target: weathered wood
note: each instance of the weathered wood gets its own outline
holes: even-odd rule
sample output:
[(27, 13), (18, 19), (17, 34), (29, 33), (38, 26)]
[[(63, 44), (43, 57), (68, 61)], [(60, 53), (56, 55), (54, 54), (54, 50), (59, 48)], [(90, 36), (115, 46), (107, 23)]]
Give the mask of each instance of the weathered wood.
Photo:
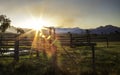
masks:
[(6, 45), (8, 44), (0, 46), (3, 48), (4, 46), (4, 48), (7, 47), (13, 47), (15, 45)]
[(4, 53), (7, 52), (14, 52), (14, 50), (0, 50), (0, 52)]
[(107, 47), (108, 49), (109, 43), (108, 38), (106, 38)]
[(74, 43), (71, 45), (76, 46), (95, 46), (97, 44), (95, 43), (90, 43), (86, 42), (82, 42), (80, 43)]
[(16, 40), (15, 42), (15, 46), (14, 55), (14, 59), (15, 61), (19, 61), (19, 40)]
[(6, 38), (4, 39), (0, 40), (2, 41), (15, 41), (15, 39), (13, 38)]
[(92, 62), (93, 74), (94, 75), (96, 74), (96, 70), (95, 59), (95, 50), (94, 46), (91, 46), (92, 52)]
[(86, 30), (86, 36), (87, 34), (86, 39), (89, 44), (91, 41), (90, 31), (88, 30)]

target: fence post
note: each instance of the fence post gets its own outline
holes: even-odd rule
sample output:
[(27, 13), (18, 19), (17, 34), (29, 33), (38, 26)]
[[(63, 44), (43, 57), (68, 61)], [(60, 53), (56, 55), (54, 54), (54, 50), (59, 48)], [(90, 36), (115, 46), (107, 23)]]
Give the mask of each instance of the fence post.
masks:
[(91, 45), (92, 51), (92, 63), (93, 75), (97, 74), (96, 73), (96, 69), (95, 60), (95, 50), (94, 45)]
[(88, 44), (89, 43), (91, 42), (90, 31), (88, 30), (86, 30), (87, 40)]
[(39, 52), (40, 51), (36, 50), (36, 55), (37, 59), (39, 56)]
[(72, 49), (73, 45), (72, 47), (72, 39), (73, 41), (72, 36), (72, 35), (69, 31), (68, 33), (70, 37), (70, 46)]
[(106, 38), (107, 46), (108, 49), (109, 43), (108, 38)]
[(17, 38), (15, 41), (15, 46), (14, 55), (14, 59), (15, 61), (19, 61), (19, 40)]
[(2, 54), (1, 50), (2, 42), (1, 35), (0, 37), (0, 56)]
[(56, 38), (56, 31), (54, 27), (53, 29), (54, 41)]
[(2, 55), (2, 50), (1, 52), (2, 48), (1, 50), (2, 46), (2, 40), (3, 36), (2, 38), (3, 34), (4, 33), (0, 33), (0, 55)]

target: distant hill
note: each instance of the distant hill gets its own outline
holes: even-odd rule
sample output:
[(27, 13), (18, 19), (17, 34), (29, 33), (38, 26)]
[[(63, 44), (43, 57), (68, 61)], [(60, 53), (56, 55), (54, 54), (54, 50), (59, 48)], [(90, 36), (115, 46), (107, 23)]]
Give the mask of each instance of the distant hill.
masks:
[[(120, 27), (118, 27), (111, 25), (105, 25), (107, 26), (102, 26), (92, 29), (87, 29), (91, 31), (89, 32), (92, 34), (108, 34), (118, 32), (120, 32)], [(80, 34), (85, 34), (86, 32), (86, 30), (85, 29), (81, 29), (77, 27), (75, 28), (56, 28), (56, 32), (59, 33), (67, 33), (68, 32)]]
[[(118, 27), (111, 25), (107, 25), (105, 26), (101, 26), (93, 29), (89, 29), (91, 34), (108, 34), (118, 32), (120, 33), (120, 27)], [(81, 28), (76, 27), (74, 28), (56, 28), (56, 33), (68, 33), (69, 32), (79, 34), (85, 34), (86, 32), (86, 30), (85, 29), (81, 29)], [(17, 33), (16, 28), (17, 27), (12, 26), (11, 27), (7, 29), (6, 33)], [(22, 28), (25, 32), (29, 30), (30, 29)]]
[(118, 27), (111, 25), (107, 25), (105, 26), (101, 26), (94, 29), (90, 29), (90, 33), (95, 34), (108, 34), (113, 33), (120, 32), (120, 27)]
[(85, 30), (83, 29), (81, 29), (77, 27), (75, 28), (56, 28), (56, 33), (66, 33), (71, 32), (72, 33), (81, 34), (85, 33)]

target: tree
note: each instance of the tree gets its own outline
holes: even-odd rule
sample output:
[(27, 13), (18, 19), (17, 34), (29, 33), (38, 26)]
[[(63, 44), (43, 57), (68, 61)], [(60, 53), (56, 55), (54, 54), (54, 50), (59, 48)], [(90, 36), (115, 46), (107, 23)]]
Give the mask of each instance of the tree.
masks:
[[(3, 33), (8, 29), (6, 28), (10, 27), (10, 24), (11, 20), (4, 15), (0, 15), (0, 27), (1, 35), (0, 39), (1, 37), (0, 42), (0, 51), (3, 49), (4, 51), (4, 48), (2, 48), (1, 47), (3, 43), (2, 44)], [(2, 52), (0, 52), (1, 53), (2, 55)]]
[(6, 31), (9, 26), (10, 28), (10, 24), (11, 20), (4, 15), (0, 15), (0, 28), (1, 32), (5, 32)]
[(16, 32), (22, 34), (25, 33), (23, 29), (21, 28), (17, 28), (16, 30), (18, 31)]

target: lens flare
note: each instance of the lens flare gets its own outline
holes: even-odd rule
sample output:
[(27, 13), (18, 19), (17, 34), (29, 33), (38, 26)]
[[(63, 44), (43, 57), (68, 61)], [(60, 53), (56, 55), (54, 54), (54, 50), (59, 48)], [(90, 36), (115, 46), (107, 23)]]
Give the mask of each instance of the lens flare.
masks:
[(28, 28), (36, 30), (40, 30), (45, 27), (49, 27), (54, 25), (54, 23), (47, 19), (43, 18), (31, 18), (29, 19), (28, 19), (25, 21), (23, 26), (21, 27), (24, 28)]

